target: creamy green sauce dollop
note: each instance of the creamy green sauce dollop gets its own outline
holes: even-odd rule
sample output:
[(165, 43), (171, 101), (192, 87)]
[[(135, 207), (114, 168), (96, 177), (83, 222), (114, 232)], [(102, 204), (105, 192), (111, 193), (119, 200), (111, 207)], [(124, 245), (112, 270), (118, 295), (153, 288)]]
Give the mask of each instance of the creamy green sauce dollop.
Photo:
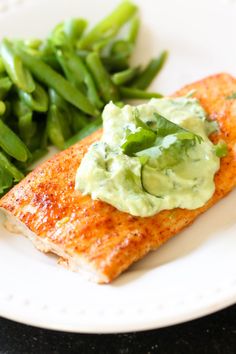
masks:
[[(181, 208), (194, 209), (203, 206), (211, 197), (215, 191), (214, 176), (220, 165), (220, 159), (216, 156), (213, 143), (208, 139), (209, 129), (209, 124), (204, 110), (196, 98), (187, 97), (152, 99), (146, 104), (135, 106), (126, 105), (122, 109), (111, 103), (107, 104), (103, 112), (103, 135), (101, 141), (92, 144), (83, 159), (77, 171), (75, 188), (87, 195), (91, 195), (92, 199), (105, 201), (120, 210), (136, 216), (146, 217), (151, 216), (165, 209)], [(137, 115), (139, 120), (150, 126), (158, 124), (154, 113), (158, 113), (170, 121), (191, 132), (203, 138), (185, 150), (185, 142), (179, 146), (174, 144), (170, 150), (168, 148), (176, 138), (172, 133), (161, 140), (161, 146), (152, 146), (137, 152), (131, 156), (125, 154), (122, 147), (129, 134), (138, 132), (142, 130), (137, 122)]]

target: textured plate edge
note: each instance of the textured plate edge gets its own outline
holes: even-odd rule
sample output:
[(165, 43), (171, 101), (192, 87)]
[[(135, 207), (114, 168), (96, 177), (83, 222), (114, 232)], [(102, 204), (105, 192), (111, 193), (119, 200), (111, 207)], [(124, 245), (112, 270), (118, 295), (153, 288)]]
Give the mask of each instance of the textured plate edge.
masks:
[(137, 324), (133, 325), (125, 323), (125, 318), (123, 325), (114, 325), (108, 324), (102, 328), (95, 326), (81, 324), (75, 325), (60, 324), (56, 325), (47, 321), (32, 318), (30, 319), (27, 318), (23, 319), (19, 316), (17, 316), (1, 309), (0, 312), (1, 316), (6, 319), (37, 328), (47, 329), (48, 330), (72, 333), (91, 334), (108, 334), (123, 333), (138, 332), (158, 329), (166, 327), (178, 325), (187, 322), (201, 318), (212, 314), (216, 312), (224, 309), (232, 305), (236, 304), (236, 288), (234, 293), (229, 296), (226, 296), (220, 301), (213, 302), (209, 305), (205, 305), (200, 308), (202, 309), (196, 308), (189, 311), (188, 308), (182, 312), (181, 316), (177, 315), (170, 317), (170, 316), (160, 321), (156, 320), (147, 320)]

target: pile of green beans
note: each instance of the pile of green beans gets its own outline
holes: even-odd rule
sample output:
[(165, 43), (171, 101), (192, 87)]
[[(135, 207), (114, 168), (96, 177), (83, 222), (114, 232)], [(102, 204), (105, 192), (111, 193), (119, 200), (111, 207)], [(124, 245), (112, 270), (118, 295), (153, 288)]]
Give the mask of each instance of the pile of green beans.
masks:
[(162, 52), (157, 58), (153, 59), (143, 68), (139, 66), (131, 66), (130, 60), (134, 50), (140, 26), (140, 20), (137, 6), (129, 1), (123, 1), (114, 11), (91, 29), (87, 30), (87, 21), (82, 18), (72, 18), (60, 23), (54, 28), (46, 39), (17, 40), (3, 39), (0, 46), (0, 196), (7, 192), (12, 186), (23, 178), (30, 169), (31, 164), (46, 154), (49, 145), (53, 145), (60, 149), (66, 148), (80, 140), (100, 127), (102, 123), (101, 113), (106, 103), (112, 101), (121, 107), (127, 99), (148, 99), (152, 97), (161, 97), (160, 93), (146, 92), (147, 88), (162, 68), (167, 58), (167, 51)]

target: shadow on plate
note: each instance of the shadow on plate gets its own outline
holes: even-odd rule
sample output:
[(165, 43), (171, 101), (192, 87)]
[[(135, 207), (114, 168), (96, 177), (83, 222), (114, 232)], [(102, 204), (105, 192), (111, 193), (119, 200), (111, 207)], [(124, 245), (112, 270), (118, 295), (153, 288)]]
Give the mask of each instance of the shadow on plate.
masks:
[(111, 285), (118, 286), (122, 286), (126, 283), (132, 282), (143, 275), (143, 271), (151, 270), (190, 255), (199, 249), (219, 235), (220, 237), (223, 235), (222, 231), (225, 231), (234, 225), (236, 225), (236, 210), (234, 203), (236, 195), (236, 190), (212, 208), (198, 218), (195, 223), (177, 235), (162, 246), (158, 250), (150, 252), (146, 257), (133, 265), (120, 277)]

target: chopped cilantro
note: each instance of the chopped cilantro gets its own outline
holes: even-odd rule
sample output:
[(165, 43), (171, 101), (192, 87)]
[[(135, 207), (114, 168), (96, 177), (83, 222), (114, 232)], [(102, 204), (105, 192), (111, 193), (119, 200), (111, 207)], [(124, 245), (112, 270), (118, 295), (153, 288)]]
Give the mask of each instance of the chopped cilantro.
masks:
[(186, 153), (188, 149), (198, 143), (202, 143), (202, 137), (170, 121), (158, 113), (154, 113), (154, 119), (151, 126), (145, 123), (136, 115), (135, 116), (137, 130), (133, 132), (127, 131), (124, 143), (121, 146), (123, 153), (129, 156), (137, 156), (142, 158), (142, 163), (148, 159), (146, 158), (153, 158), (157, 159), (162, 169), (163, 168), (174, 165), (182, 159), (183, 153)]
[(226, 98), (227, 100), (236, 99), (236, 92), (231, 93), (233, 94), (227, 96)]
[(215, 153), (217, 157), (221, 158), (227, 156), (228, 150), (227, 144), (222, 140), (220, 141), (214, 146), (215, 150)]

